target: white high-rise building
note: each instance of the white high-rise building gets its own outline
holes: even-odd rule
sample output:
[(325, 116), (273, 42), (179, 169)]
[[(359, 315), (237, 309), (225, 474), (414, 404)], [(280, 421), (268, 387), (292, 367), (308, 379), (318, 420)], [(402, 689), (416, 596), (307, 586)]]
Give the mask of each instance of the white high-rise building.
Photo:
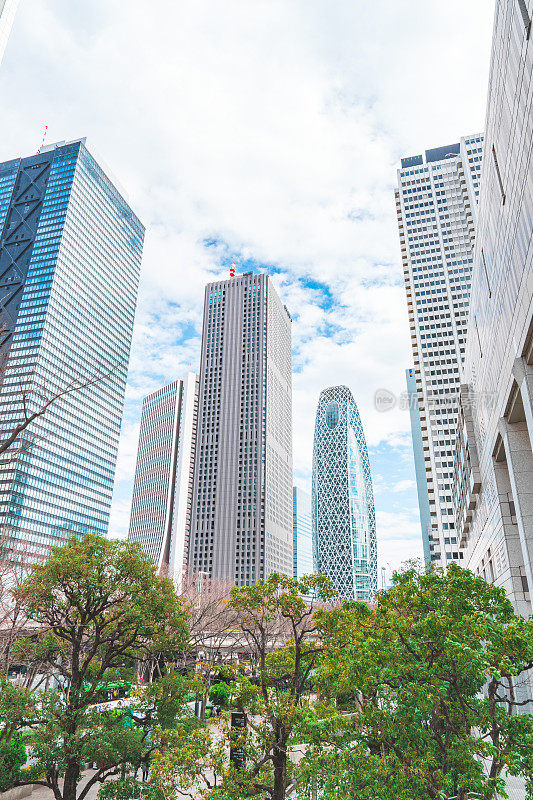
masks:
[(19, 2), (19, 0), (0, 0), (0, 63), (1, 63), (12, 27)]
[(462, 558), (455, 528), (455, 513), (452, 500), (460, 366), (464, 357), (469, 304), (470, 287), (483, 142), (482, 134), (463, 138), (456, 144), (428, 150), (424, 154), (402, 159), (396, 194), (396, 203), (414, 361), (414, 368), (425, 464), (426, 485), (418, 488), (429, 497), (430, 519), (428, 537), (430, 560), (444, 566), (451, 560)]
[(264, 274), (247, 273), (206, 285), (205, 293), (200, 374), (197, 450), (195, 463), (194, 494), (189, 564), (192, 570), (224, 582), (248, 585), (275, 572), (292, 575), (292, 396), (291, 319), (270, 278)]
[(184, 569), (187, 565), (198, 403), (198, 380), (196, 375), (188, 373), (183, 378), (165, 386), (144, 398), (142, 412), (129, 533), (128, 539), (139, 543), (143, 550), (152, 558), (160, 573), (168, 574), (179, 587)]

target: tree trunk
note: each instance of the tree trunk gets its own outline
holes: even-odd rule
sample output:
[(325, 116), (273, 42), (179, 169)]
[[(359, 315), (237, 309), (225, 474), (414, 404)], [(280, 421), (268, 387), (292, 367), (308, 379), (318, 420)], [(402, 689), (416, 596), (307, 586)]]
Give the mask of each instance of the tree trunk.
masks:
[(205, 716), (208, 697), (209, 688), (207, 687), (206, 687), (203, 692), (201, 699), (200, 710), (200, 718), (201, 720), (205, 720)]
[(80, 775), (80, 765), (76, 762), (70, 762), (67, 767), (65, 774), (63, 788), (63, 800), (77, 800), (77, 787)]
[(285, 747), (283, 747), (283, 751), (276, 748), (273, 761), (274, 767), (274, 783), (272, 796), (272, 800), (285, 800), (287, 784), (287, 757)]

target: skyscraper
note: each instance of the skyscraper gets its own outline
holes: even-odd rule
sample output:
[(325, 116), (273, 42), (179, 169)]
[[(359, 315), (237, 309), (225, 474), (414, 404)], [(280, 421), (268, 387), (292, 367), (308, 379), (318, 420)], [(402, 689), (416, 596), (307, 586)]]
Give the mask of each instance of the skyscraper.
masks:
[(307, 492), (295, 486), (293, 489), (293, 578), (298, 579), (304, 576), (313, 574), (312, 521), (311, 497)]
[(107, 531), (145, 229), (119, 192), (86, 148), (84, 139), (42, 148), (37, 155), (0, 164), (0, 312), (2, 323), (1, 350), (6, 361), (0, 393), (0, 436), (5, 436), (22, 416), (24, 399), (27, 412), (37, 409), (47, 397), (70, 387), (86, 384), (60, 398), (24, 432), (22, 445), (0, 456), (0, 533), (8, 538), (13, 549), (21, 549), (35, 557), (44, 557), (50, 544), (62, 543), (73, 534)]
[(198, 378), (190, 372), (183, 378), (167, 385), (144, 398), (143, 402), (128, 540), (138, 542), (146, 553), (150, 555), (160, 572), (167, 572), (179, 586), (188, 559), (194, 459), (198, 400)]
[(264, 274), (245, 274), (208, 284), (205, 293), (200, 371), (198, 426), (189, 563), (191, 568), (218, 580), (248, 585), (275, 572), (292, 575), (292, 497), (291, 320), (269, 277)]
[(428, 150), (422, 155), (402, 159), (398, 177), (396, 203), (414, 361), (414, 367), (425, 464), (425, 485), (419, 486), (419, 495), (428, 496), (430, 509), (429, 554), (431, 561), (444, 566), (452, 559), (461, 559), (455, 527), (455, 514), (452, 498), (455, 440), (457, 418), (460, 365), (464, 357), (479, 185), (482, 156), (483, 136), (477, 135), (460, 139), (460, 143)]
[(350, 390), (344, 386), (335, 386), (322, 391), (319, 398), (315, 427), (313, 457), (312, 494), (313, 544), (315, 571), (326, 574), (331, 580), (338, 596), (369, 602), (377, 589), (377, 548), (374, 501), (369, 459), (363, 430), (358, 410)]
[(427, 566), (431, 561), (430, 539), (431, 521), (423, 442), (418, 400), (416, 380), (414, 374), (414, 368), (406, 369), (407, 394), (409, 405), (411, 428), (413, 451), (421, 527), (424, 557)]
[(456, 524), (470, 570), (505, 589), (517, 610), (527, 616), (532, 613), (533, 569), (533, 142), (532, 130), (533, 110), (532, 22), (533, 6), (531, 0), (497, 0), (489, 84), (484, 161), (482, 175), (469, 324), (461, 392), (455, 480)]
[(0, 63), (1, 63), (14, 20), (19, 1), (20, 0), (0, 0)]

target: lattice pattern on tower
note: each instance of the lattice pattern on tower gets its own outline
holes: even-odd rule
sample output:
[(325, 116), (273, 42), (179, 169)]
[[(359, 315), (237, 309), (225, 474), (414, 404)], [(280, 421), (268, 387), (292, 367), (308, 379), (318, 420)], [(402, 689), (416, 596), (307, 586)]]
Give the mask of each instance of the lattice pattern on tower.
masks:
[(316, 419), (313, 456), (313, 482), (312, 501), (313, 523), (313, 555), (315, 570), (325, 574), (330, 578), (339, 597), (369, 602), (377, 589), (377, 547), (374, 503), (369, 458), (361, 420), (351, 392), (345, 385), (325, 389), (320, 395)]

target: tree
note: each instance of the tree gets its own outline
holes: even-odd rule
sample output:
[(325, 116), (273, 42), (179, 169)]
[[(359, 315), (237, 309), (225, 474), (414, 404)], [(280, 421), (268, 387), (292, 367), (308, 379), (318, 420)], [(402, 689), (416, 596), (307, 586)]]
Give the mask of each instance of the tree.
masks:
[[(36, 660), (47, 665), (56, 678), (56, 687), (28, 696), (28, 690), (11, 685), (11, 699), (0, 705), (0, 721), (4, 723), (4, 738), (7, 742), (18, 728), (30, 726), (32, 730), (32, 753), (38, 760), (27, 779), (18, 783), (35, 783), (48, 786), (57, 800), (83, 800), (93, 785), (118, 774), (122, 766), (135, 766), (153, 750), (149, 735), (156, 725), (156, 718), (170, 724), (183, 707), (186, 688), (180, 675), (169, 672), (157, 685), (141, 690), (137, 708), (110, 713), (99, 706), (99, 688), (109, 680), (130, 679), (137, 660), (147, 657), (175, 660), (186, 644), (185, 613), (170, 581), (157, 576), (151, 560), (135, 545), (87, 534), (83, 539), (74, 538), (62, 547), (53, 547), (48, 562), (33, 567), (29, 575), (15, 591), (15, 597), (35, 628), (31, 635), (21, 635), (16, 644), (18, 658), (30, 664)], [(82, 767), (85, 762), (98, 762), (98, 768), (82, 790), (78, 790)]]
[(20, 779), (20, 771), (26, 762), (27, 758), (25, 745), (21, 735), (17, 733), (9, 740), (0, 740), (0, 792), (4, 792)]
[[(297, 581), (285, 576), (276, 574), (249, 587), (232, 588), (230, 605), (235, 613), (236, 636), (241, 635), (250, 661), (233, 666), (229, 661), (224, 669), (227, 677), (233, 679), (232, 690), (237, 704), (247, 715), (247, 731), (237, 734), (225, 720), (215, 733), (205, 728), (192, 740), (183, 735), (183, 727), (166, 733), (166, 746), (155, 753), (152, 783), (153, 797), (159, 800), (185, 795), (213, 800), (240, 800), (247, 798), (285, 800), (291, 780), (289, 751), (292, 737), (299, 726), (310, 714), (309, 682), (321, 658), (322, 649), (314, 614), (333, 594), (328, 580), (322, 576), (310, 576)], [(228, 761), (228, 746), (244, 750), (245, 762), (238, 767)]]
[(211, 702), (215, 705), (221, 706), (225, 706), (228, 704), (230, 696), (230, 690), (228, 684), (221, 682), (216, 684), (212, 685), (209, 691), (209, 698)]
[(298, 725), (309, 715), (309, 681), (318, 665), (323, 650), (315, 619), (316, 608), (334, 595), (329, 582), (324, 576), (308, 576), (298, 581), (283, 575), (273, 574), (268, 579), (243, 588), (232, 588), (231, 605), (236, 611), (238, 624), (247, 642), (247, 648), (251, 655), (250, 669), (245, 676), (236, 671), (235, 693), (238, 703), (247, 714), (248, 728), (246, 736), (232, 742), (243, 747), (247, 761), (240, 770), (229, 766), (213, 796), (222, 798), (269, 797), (273, 800), (284, 800), (291, 781), (289, 746), (291, 738)]
[(29, 569), (26, 558), (11, 559), (9, 539), (4, 535), (0, 534), (0, 671), (8, 672), (12, 664), (12, 647), (13, 643), (27, 627), (28, 621), (19, 602), (16, 598), (16, 590), (27, 576)]
[[(69, 409), (65, 407), (64, 402), (71, 394), (80, 392), (111, 377), (117, 367), (99, 371), (91, 375), (75, 373), (67, 380), (55, 376), (50, 385), (36, 375), (35, 364), (30, 362), (19, 364), (10, 377), (16, 376), (18, 381), (2, 388), (5, 372), (9, 373), (9, 349), (0, 345), (0, 386), (4, 401), (9, 400), (9, 413), (4, 414), (0, 422), (0, 467), (4, 469), (12, 468), (15, 462), (44, 438), (43, 424), (50, 409), (63, 403), (63, 411), (68, 418)], [(17, 537), (10, 536), (11, 527), (5, 522), (0, 531), (0, 562), (17, 560), (20, 564), (25, 564), (28, 548), (20, 545)], [(0, 320), (0, 336), (6, 332), (4, 322)]]
[[(418, 574), (414, 569), (395, 576), (392, 590), (378, 594), (374, 609), (353, 602), (318, 615), (324, 650), (318, 680), (323, 694), (333, 700), (339, 695), (352, 698), (350, 714), (331, 717), (308, 727), (308, 749), (300, 771), (302, 798), (310, 796), (317, 782), (324, 800), (441, 800), (445, 798), (493, 800), (503, 790), (505, 773), (527, 776), (529, 797), (533, 797), (533, 716), (516, 711), (527, 709), (531, 690), (527, 672), (533, 667), (533, 621), (517, 616), (503, 591), (453, 564), (447, 570)], [(525, 682), (528, 690), (519, 697), (519, 684)]]
[(196, 727), (192, 729), (191, 722), (180, 722), (171, 729), (157, 731), (157, 743), (152, 761), (151, 781), (149, 787), (145, 787), (146, 800), (173, 800), (185, 797), (195, 800), (201, 797), (208, 797), (217, 792), (221, 777), (227, 770), (227, 750), (225, 738), (210, 731), (203, 721), (196, 720)]
[(237, 622), (237, 614), (230, 602), (230, 584), (205, 577), (200, 573), (191, 573), (184, 578), (181, 588), (181, 599), (187, 610), (187, 620), (189, 631), (189, 645), (187, 663), (183, 665), (194, 669), (197, 679), (195, 687), (200, 699), (200, 718), (204, 719), (206, 706), (212, 680), (223, 664), (234, 657), (242, 646), (243, 638)]
[[(12, 393), (16, 410), (15, 414), (16, 422), (11, 426), (3, 427), (0, 437), (0, 454), (13, 449), (13, 445), (18, 445), (18, 449), (27, 449), (33, 445), (34, 437), (21, 444), (21, 435), (29, 429), (34, 422), (45, 415), (49, 409), (61, 399), (73, 393), (90, 387), (111, 376), (115, 370), (114, 366), (108, 370), (98, 372), (93, 375), (76, 375), (66, 382), (52, 388), (47, 387), (44, 383), (28, 379), (28, 365), (21, 366), (21, 374), (18, 384)], [(5, 353), (0, 356), (0, 383), (9, 361), (9, 357)]]

